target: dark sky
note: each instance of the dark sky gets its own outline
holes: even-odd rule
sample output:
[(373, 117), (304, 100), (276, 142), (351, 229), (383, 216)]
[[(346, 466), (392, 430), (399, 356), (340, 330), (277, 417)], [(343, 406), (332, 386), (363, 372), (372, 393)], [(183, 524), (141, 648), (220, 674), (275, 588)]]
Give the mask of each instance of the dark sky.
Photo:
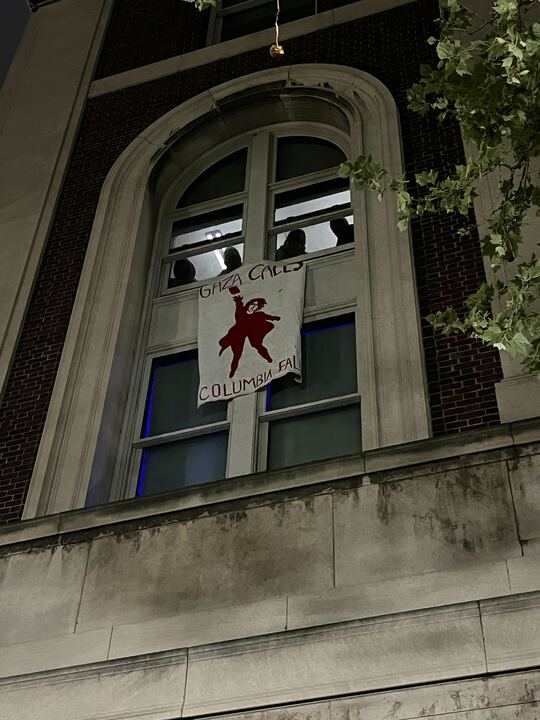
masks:
[(27, 20), (30, 14), (26, 0), (0, 0), (0, 87), (3, 82), (8, 69), (23, 32)]

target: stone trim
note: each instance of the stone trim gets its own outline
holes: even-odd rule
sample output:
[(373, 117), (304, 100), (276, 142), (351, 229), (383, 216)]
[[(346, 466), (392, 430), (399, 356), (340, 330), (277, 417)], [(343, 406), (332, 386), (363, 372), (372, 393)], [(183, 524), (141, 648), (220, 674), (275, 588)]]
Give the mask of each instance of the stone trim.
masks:
[(479, 431), (474, 431), (370, 451), (357, 456), (312, 464), (268, 473), (257, 473), (212, 484), (202, 489), (194, 488), (155, 497), (119, 501), (95, 508), (76, 510), (23, 521), (0, 528), (0, 546), (9, 551), (9, 546), (30, 544), (47, 540), (61, 543), (63, 535), (103, 529), (112, 526), (118, 527), (131, 522), (157, 524), (165, 514), (187, 511), (200, 511), (210, 507), (240, 500), (263, 500), (276, 493), (286, 493), (293, 489), (311, 491), (318, 486), (330, 487), (340, 484), (381, 482), (400, 480), (448, 470), (493, 462), (497, 460), (539, 454), (540, 421), (531, 420)]
[[(332, 591), (342, 607), (356, 597), (355, 617), (345, 619), (342, 612), (290, 622), (300, 603), (320, 604), (321, 596), (291, 596), (230, 608), (224, 607), (139, 623), (133, 623), (3, 647), (0, 665), (0, 694), (15, 690), (110, 677), (139, 670), (178, 667), (186, 674), (183, 717), (265, 706), (277, 702), (293, 702), (433, 681), (443, 681), (494, 672), (525, 669), (540, 663), (540, 655), (532, 628), (537, 627), (540, 614), (540, 593), (512, 594), (504, 561), (446, 572), (414, 576), (393, 583), (400, 595), (387, 595), (393, 588), (381, 583)], [(361, 602), (367, 598), (373, 602), (382, 597), (384, 613), (362, 612)], [(443, 596), (452, 584), (454, 603), (444, 602)], [(424, 590), (432, 588), (427, 604)]]
[[(217, 110), (224, 101), (243, 92), (279, 82), (288, 87), (315, 89), (340, 97), (354, 109), (352, 124), (353, 142), (369, 149), (394, 175), (401, 175), (402, 167), (398, 117), (394, 100), (385, 86), (369, 74), (346, 67), (320, 64), (309, 64), (264, 71), (229, 81), (180, 105), (142, 132), (116, 161), (103, 186), (36, 463), (24, 515), (24, 519), (84, 506), (96, 459), (102, 466), (94, 471), (103, 475), (118, 428), (117, 406), (107, 405), (108, 393), (127, 382), (130, 371), (128, 348), (133, 347), (139, 330), (138, 309), (146, 282), (146, 261), (153, 235), (152, 207), (147, 188), (150, 175), (160, 157), (167, 152), (172, 138), (193, 122)], [(359, 361), (365, 369), (365, 386), (360, 388), (365, 414), (363, 420), (363, 447), (372, 448), (426, 438), (430, 431), (416, 293), (410, 243), (396, 228), (396, 208), (391, 198), (380, 203), (373, 196), (365, 199), (367, 231), (357, 250), (370, 274), (364, 281), (361, 314), (365, 328)], [(110, 438), (98, 458), (96, 451), (100, 438)]]

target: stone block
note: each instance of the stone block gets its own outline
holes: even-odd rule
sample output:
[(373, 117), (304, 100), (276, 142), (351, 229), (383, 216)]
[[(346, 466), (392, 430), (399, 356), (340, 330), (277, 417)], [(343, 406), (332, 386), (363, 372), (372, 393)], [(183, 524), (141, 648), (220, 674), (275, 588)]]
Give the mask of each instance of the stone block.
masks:
[(361, 692), (398, 685), (428, 682), (486, 672), (478, 610), (476, 606), (465, 605), (455, 610), (440, 610), (399, 615), (383, 621), (362, 621), (319, 631), (305, 631), (262, 641), (241, 642), (190, 651), (184, 716), (219, 712), (346, 693)]
[(116, 658), (207, 644), (279, 632), (286, 630), (286, 597), (244, 605), (213, 609), (142, 622), (115, 626), (113, 630), (109, 658)]
[(460, 468), (444, 472), (344, 491), (335, 494), (335, 531), (336, 587), (457, 567), (472, 562), (476, 563), (521, 556), (505, 462)]
[(513, 494), (520, 538), (524, 540), (528, 540), (540, 537), (540, 454), (530, 456), (521, 456), (511, 468), (509, 473)]
[(26, 683), (19, 680), (0, 685), (0, 704), (3, 720), (88, 720), (125, 720), (139, 718), (147, 720), (167, 720), (180, 717), (182, 707), (186, 665), (184, 653), (169, 657), (128, 663), (97, 665), (89, 669), (44, 675)]
[(293, 595), (288, 598), (288, 611), (287, 628), (292, 629), (397, 613), (419, 609), (442, 606), (507, 595), (510, 591), (506, 563), (477, 564), (453, 570), (415, 575), (352, 586), (340, 587), (315, 594)]
[(487, 663), (489, 672), (498, 672), (540, 665), (540, 593), (531, 593), (514, 598), (501, 599), (482, 601), (480, 605), (485, 641)]
[(106, 660), (111, 634), (111, 629), (100, 629), (82, 633), (72, 633), (68, 635), (3, 647), (0, 653), (0, 677), (6, 677), (98, 662)]
[(82, 588), (88, 552), (88, 545), (78, 544), (44, 549), (36, 549), (26, 553), (9, 555), (0, 559), (0, 646), (37, 640), (48, 637), (66, 635), (74, 631)]
[(540, 591), (540, 556), (532, 554), (526, 557), (507, 560), (508, 572), (512, 593), (523, 593)]
[(332, 500), (327, 494), (303, 500), (297, 500), (218, 515), (213, 515), (124, 534), (99, 538), (92, 542), (78, 624), (79, 630), (175, 615), (207, 608), (248, 603), (277, 595), (331, 587), (333, 582), (332, 523)]

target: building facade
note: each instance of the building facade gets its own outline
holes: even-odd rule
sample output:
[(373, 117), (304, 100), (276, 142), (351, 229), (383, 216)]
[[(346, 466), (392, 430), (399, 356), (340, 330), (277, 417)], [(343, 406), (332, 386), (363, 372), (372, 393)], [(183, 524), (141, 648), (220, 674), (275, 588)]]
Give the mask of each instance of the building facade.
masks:
[[(380, 720), (531, 720), (538, 717), (540, 600), (539, 383), (510, 358), (472, 340), (435, 334), (424, 318), (431, 312), (461, 304), (487, 275), (476, 237), (458, 239), (452, 215), (418, 219), (406, 234), (397, 230), (394, 200), (353, 191), (336, 173), (343, 160), (367, 152), (396, 175), (449, 170), (466, 156), (458, 126), (413, 114), (405, 94), (433, 53), (426, 39), (436, 31), (437, 4), (432, 0), (282, 0), (283, 57), (271, 57), (275, 2), (223, 0), (203, 14), (181, 0), (58, 0), (35, 11), (0, 96), (0, 303), (0, 647), (0, 717), (10, 720), (168, 719), (203, 716)], [(198, 292), (235, 266), (299, 258), (306, 260), (307, 274), (303, 326), (304, 382), (277, 381), (249, 395), (197, 408)], [(478, 197), (478, 219), (491, 204), (490, 186)], [(535, 247), (537, 226), (530, 224), (525, 245)]]

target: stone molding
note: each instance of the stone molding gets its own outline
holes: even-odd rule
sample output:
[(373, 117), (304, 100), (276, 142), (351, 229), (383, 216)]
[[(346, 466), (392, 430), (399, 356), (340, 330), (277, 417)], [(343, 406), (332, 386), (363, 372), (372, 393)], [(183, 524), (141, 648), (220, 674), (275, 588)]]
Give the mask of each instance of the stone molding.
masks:
[[(266, 473), (258, 473), (224, 481), (203, 489), (195, 488), (159, 496), (119, 501), (98, 507), (53, 514), (0, 527), (0, 547), (8, 549), (10, 545), (41, 541), (79, 532), (97, 530), (121, 523), (139, 522), (156, 523), (164, 514), (192, 510), (240, 500), (261, 498), (302, 488), (306, 489), (361, 481), (364, 485), (389, 479), (394, 480), (491, 462), (503, 459), (511, 460), (519, 456), (524, 461), (528, 455), (532, 460), (539, 452), (540, 424), (536, 419), (478, 431), (474, 431), (370, 451), (356, 456)], [(534, 479), (534, 467), (523, 473), (514, 468), (511, 474), (521, 486)], [(523, 537), (528, 539), (536, 536), (530, 532)], [(525, 518), (519, 522), (523, 532)]]
[[(42, 701), (43, 693), (65, 692), (68, 685), (76, 696), (81, 690), (87, 703), (85, 686), (96, 704), (91, 715), (72, 709), (72, 718), (186, 717), (264, 707), (285, 702), (299, 702), (400, 687), (399, 693), (409, 692), (406, 687), (430, 681), (440, 683), (497, 672), (524, 670), (540, 663), (537, 629), (540, 625), (540, 592), (484, 599), (469, 578), (461, 577), (462, 590), (480, 598), (480, 602), (462, 602), (347, 621), (278, 632), (270, 625), (259, 628), (259, 634), (203, 645), (181, 643), (181, 624), (189, 636), (189, 623), (195, 621), (203, 638), (206, 613), (165, 620), (157, 639), (163, 642), (164, 651), (131, 655), (110, 649), (107, 631), (95, 631), (2, 648), (0, 695), (8, 708), (18, 708), (21, 720), (31, 716), (24, 713), (26, 694)], [(136, 706), (122, 714), (100, 704), (107, 687), (116, 678), (120, 685), (136, 672), (144, 683), (144, 675), (159, 677), (161, 672), (173, 672), (170, 692), (134, 697)], [(227, 608), (214, 612), (215, 628), (226, 618)], [(134, 626), (119, 626), (127, 639), (138, 631)], [(477, 567), (479, 579), (485, 577), (486, 566)], [(240, 632), (242, 607), (238, 608), (237, 626)], [(269, 605), (260, 604), (261, 620)], [(164, 649), (175, 641), (180, 643), (176, 649)], [(253, 632), (253, 625), (248, 622), (246, 633)], [(177, 636), (165, 640), (172, 629)], [(350, 703), (351, 698), (339, 702)]]

